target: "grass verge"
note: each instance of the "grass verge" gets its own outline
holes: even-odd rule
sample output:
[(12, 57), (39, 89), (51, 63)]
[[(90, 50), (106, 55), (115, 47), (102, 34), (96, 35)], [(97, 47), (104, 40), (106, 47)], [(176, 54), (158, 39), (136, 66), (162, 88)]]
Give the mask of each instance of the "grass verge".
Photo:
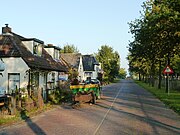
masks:
[(169, 96), (165, 91), (165, 88), (159, 89), (158, 89), (154, 87), (152, 87), (145, 83), (140, 81), (135, 81), (136, 83), (142, 87), (150, 92), (162, 101), (163, 103), (176, 112), (180, 115), (180, 92), (174, 90), (170, 90)]

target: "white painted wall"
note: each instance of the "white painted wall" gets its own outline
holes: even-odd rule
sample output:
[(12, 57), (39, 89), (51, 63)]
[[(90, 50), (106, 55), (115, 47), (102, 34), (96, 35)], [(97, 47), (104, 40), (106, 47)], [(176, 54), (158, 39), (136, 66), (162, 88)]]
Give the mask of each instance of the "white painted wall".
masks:
[(100, 66), (96, 65), (94, 67), (93, 76), (92, 74), (92, 79), (97, 79), (99, 70), (100, 68)]
[(84, 72), (84, 80), (88, 79), (86, 78), (89, 77), (93, 78), (92, 73), (91, 71), (87, 71), (89, 72)]
[(22, 41), (22, 42), (31, 53), (33, 54), (33, 41)]
[(82, 56), (80, 56), (80, 60), (78, 68), (79, 78), (78, 77), (79, 81), (87, 80), (86, 79), (84, 75), (84, 71), (82, 61)]
[(52, 57), (53, 59), (54, 57), (54, 48), (44, 48)]
[(22, 58), (16, 58), (12, 57), (10, 58), (2, 58), (3, 62), (4, 60), (5, 66), (5, 71), (2, 72), (3, 76), (0, 76), (0, 90), (5, 90), (7, 93), (8, 89), (8, 73), (20, 73), (20, 88), (26, 87), (24, 88), (26, 88), (28, 84), (28, 72), (25, 71), (29, 70), (29, 68), (26, 64)]
[(98, 75), (98, 73), (100, 70), (100, 66), (96, 65), (95, 64), (94, 69), (96, 71), (87, 71), (89, 72), (82, 71), (81, 75), (82, 73), (83, 75), (83, 80), (86, 80), (88, 78), (86, 77), (91, 77), (91, 79), (97, 79)]
[(54, 50), (54, 57), (52, 58), (59, 60), (60, 56), (60, 54), (59, 50), (55, 49)]

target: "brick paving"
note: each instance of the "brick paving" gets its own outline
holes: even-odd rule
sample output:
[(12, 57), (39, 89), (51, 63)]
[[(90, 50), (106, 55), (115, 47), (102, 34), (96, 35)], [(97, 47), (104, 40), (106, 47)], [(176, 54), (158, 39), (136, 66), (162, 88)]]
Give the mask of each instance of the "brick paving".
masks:
[(73, 109), (70, 105), (66, 104), (61, 106), (57, 106), (57, 108), (48, 111), (40, 114), (23, 122), (18, 123), (10, 126), (0, 128), (0, 135), (137, 135), (180, 135), (180, 116), (168, 108), (151, 94), (138, 86), (131, 81), (124, 80), (119, 83), (113, 84), (103, 87), (103, 95), (102, 99), (97, 101), (96, 105), (91, 105), (87, 103)]

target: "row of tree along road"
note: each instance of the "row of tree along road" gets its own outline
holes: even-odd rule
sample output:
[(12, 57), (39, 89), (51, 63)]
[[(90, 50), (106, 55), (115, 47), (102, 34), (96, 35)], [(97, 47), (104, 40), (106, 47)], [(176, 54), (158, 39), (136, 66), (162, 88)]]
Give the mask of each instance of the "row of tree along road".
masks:
[[(148, 0), (142, 4), (142, 8), (143, 6), (143, 10), (141, 13), (141, 17), (129, 23), (130, 32), (133, 36), (133, 40), (129, 44), (129, 52), (130, 52), (128, 56), (129, 66), (130, 73), (138, 76), (139, 80), (143, 80), (150, 83), (153, 86), (157, 84), (158, 88), (159, 88), (168, 81), (165, 79), (165, 76), (168, 80), (168, 74), (163, 74), (163, 69), (168, 66), (175, 72), (170, 76), (170, 82), (172, 82), (171, 86), (175, 89), (180, 89), (180, 83), (176, 83), (179, 81), (180, 69), (180, 9), (180, 0), (156, 0), (154, 1)], [(175, 81), (171, 81), (172, 80), (177, 80)], [(166, 80), (164, 81), (161, 80)]]

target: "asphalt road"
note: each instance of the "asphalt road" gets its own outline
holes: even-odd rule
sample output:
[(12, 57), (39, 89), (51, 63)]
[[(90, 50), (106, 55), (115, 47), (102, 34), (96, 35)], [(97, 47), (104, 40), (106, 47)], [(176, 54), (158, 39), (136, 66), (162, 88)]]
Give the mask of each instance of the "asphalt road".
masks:
[(134, 83), (130, 80), (124, 80), (119, 83), (113, 84), (103, 87), (102, 93), (103, 93), (102, 99), (97, 101), (96, 105), (91, 105), (87, 103), (73, 109), (70, 105), (65, 104), (54, 109), (43, 113), (28, 120), (6, 127), (0, 127), (0, 135), (179, 135), (180, 133), (180, 116), (179, 116), (167, 107), (152, 95), (141, 88)]

